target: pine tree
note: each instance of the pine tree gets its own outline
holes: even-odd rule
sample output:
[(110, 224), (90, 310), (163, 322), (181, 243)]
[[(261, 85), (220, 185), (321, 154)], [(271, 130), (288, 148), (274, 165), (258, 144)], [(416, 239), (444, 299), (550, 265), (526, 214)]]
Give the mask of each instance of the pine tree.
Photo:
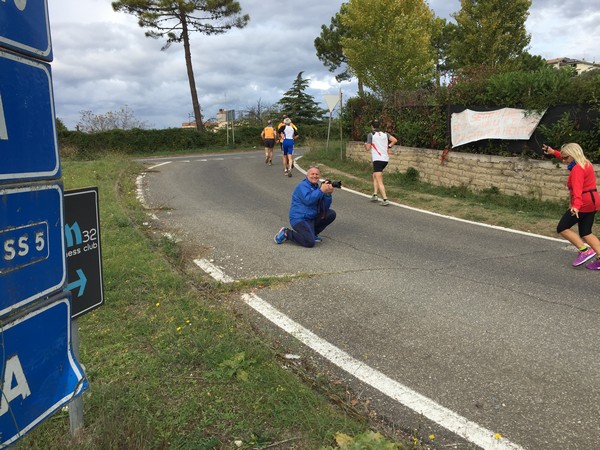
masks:
[(299, 123), (306, 124), (314, 124), (322, 121), (325, 110), (321, 109), (313, 97), (305, 92), (309, 84), (310, 80), (302, 77), (303, 72), (300, 72), (297, 76), (293, 83), (292, 88), (285, 92), (283, 98), (279, 100), (278, 104), (281, 108), (283, 113), (288, 115), (296, 125)]
[(122, 11), (136, 16), (141, 27), (150, 29), (146, 33), (146, 37), (159, 38), (166, 37), (167, 41), (162, 50), (166, 49), (173, 43), (183, 43), (188, 77), (196, 126), (199, 131), (203, 128), (200, 103), (199, 103), (192, 64), (190, 44), (190, 32), (196, 31), (207, 35), (222, 34), (233, 28), (244, 28), (249, 20), (249, 15), (241, 15), (241, 8), (239, 2), (231, 0), (121, 0), (112, 2), (112, 6), (115, 11)]

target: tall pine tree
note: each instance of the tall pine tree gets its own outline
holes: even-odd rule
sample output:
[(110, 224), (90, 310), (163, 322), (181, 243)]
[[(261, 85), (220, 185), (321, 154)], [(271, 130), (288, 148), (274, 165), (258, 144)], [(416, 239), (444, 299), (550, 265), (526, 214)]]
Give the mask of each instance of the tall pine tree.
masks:
[(203, 128), (200, 103), (198, 97), (192, 64), (190, 44), (190, 32), (196, 31), (207, 35), (222, 34), (233, 28), (244, 28), (249, 20), (249, 15), (241, 15), (241, 8), (239, 2), (232, 0), (121, 0), (112, 2), (112, 6), (115, 11), (121, 11), (137, 16), (140, 27), (150, 29), (145, 33), (147, 37), (158, 38), (168, 38), (162, 49), (166, 49), (173, 43), (183, 43), (188, 77), (196, 126), (199, 131)]
[(289, 115), (295, 124), (301, 123), (304, 124), (314, 124), (322, 121), (325, 111), (321, 109), (313, 97), (305, 92), (309, 84), (310, 80), (302, 77), (303, 72), (300, 72), (295, 79), (291, 88), (285, 92), (283, 97), (279, 100), (278, 104), (281, 108), (283, 113)]

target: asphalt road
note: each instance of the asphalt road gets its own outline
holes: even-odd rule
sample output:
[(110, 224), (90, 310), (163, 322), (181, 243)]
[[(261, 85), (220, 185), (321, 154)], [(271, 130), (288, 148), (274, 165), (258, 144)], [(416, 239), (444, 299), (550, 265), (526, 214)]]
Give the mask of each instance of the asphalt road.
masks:
[[(288, 243), (276, 246), (272, 237), (287, 221), (290, 193), (303, 176), (298, 170), (291, 179), (283, 176), (279, 156), (274, 167), (265, 166), (262, 152), (186, 157), (146, 161), (150, 169), (141, 182), (144, 200), (161, 223), (187, 242), (205, 250), (203, 255), (232, 279), (313, 273), (315, 277), (301, 277), (286, 286), (261, 290), (257, 295), (283, 315), (392, 383), (397, 389), (413, 391), (450, 414), (451, 419), (465, 422), (465, 432), (447, 431), (446, 418), (428, 420), (429, 403), (406, 406), (373, 383), (363, 381), (354, 373), (347, 373), (290, 337), (289, 342), (298, 352), (336, 371), (386, 419), (404, 429), (418, 429), (421, 436), (435, 435), (434, 444), (459, 448), (600, 449), (600, 273), (570, 267), (576, 253), (564, 242), (472, 224), (393, 205), (387, 208), (368, 202), (368, 197), (344, 190), (335, 190), (333, 205), (339, 217), (322, 235), (324, 241), (311, 250)], [(470, 423), (500, 435), (483, 444), (471, 437)], [(256, 321), (280, 339), (285, 333), (256, 314)]]

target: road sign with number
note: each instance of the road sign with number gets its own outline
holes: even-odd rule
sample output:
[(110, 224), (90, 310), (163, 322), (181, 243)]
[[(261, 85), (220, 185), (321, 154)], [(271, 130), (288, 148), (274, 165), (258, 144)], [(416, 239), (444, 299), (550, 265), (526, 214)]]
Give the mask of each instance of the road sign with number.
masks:
[(0, 50), (0, 152), (2, 159), (0, 166), (0, 181), (12, 181), (57, 178), (61, 176), (50, 68), (47, 64)]
[(104, 303), (103, 290), (101, 248), (100, 239), (99, 204), (97, 187), (92, 187), (66, 191), (64, 195), (65, 199), (65, 233), (68, 282), (66, 289), (72, 292), (72, 314), (75, 318), (99, 306)]
[(52, 52), (49, 21), (47, 4), (47, 0), (0, 0), (0, 46), (46, 61), (52, 61)]
[(66, 279), (66, 266), (64, 250), (63, 219), (63, 194), (62, 185), (58, 183), (33, 183), (25, 186), (0, 188), (0, 251), (2, 255), (0, 259), (0, 316), (59, 290), (64, 286)]
[(71, 315), (69, 295), (64, 293), (48, 299), (35, 310), (27, 308), (15, 317), (0, 321), (2, 336), (0, 346), (3, 359), (0, 369), (2, 394), (0, 398), (0, 445), (8, 445), (23, 436), (34, 427), (88, 388), (88, 384), (71, 350)]

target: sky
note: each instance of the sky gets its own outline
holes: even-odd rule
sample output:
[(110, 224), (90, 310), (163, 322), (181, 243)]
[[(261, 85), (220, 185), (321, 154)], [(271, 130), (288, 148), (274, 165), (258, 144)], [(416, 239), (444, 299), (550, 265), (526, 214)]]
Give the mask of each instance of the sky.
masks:
[[(83, 111), (101, 114), (127, 108), (149, 128), (180, 127), (182, 123), (193, 120), (193, 112), (182, 44), (175, 44), (161, 52), (164, 41), (147, 38), (134, 16), (113, 11), (110, 0), (48, 0), (54, 59), (52, 68), (56, 116), (70, 129), (74, 129)], [(356, 94), (356, 80), (338, 83), (333, 75), (316, 57), (313, 40), (320, 35), (322, 25), (328, 25), (345, 0), (305, 0), (294, 2), (284, 2), (273, 0), (239, 0), (243, 13), (251, 15), (247, 27), (215, 36), (194, 33), (191, 38), (191, 50), (196, 83), (204, 120), (214, 118), (220, 109), (241, 111), (275, 104), (291, 86), (300, 71), (310, 81), (307, 92), (326, 109), (323, 95), (342, 93), (343, 100)], [(600, 63), (600, 0), (533, 0), (526, 26), (531, 36), (529, 52), (547, 58), (566, 57)], [(451, 20), (451, 14), (460, 10), (460, 0), (430, 0), (428, 4), (437, 16)]]

